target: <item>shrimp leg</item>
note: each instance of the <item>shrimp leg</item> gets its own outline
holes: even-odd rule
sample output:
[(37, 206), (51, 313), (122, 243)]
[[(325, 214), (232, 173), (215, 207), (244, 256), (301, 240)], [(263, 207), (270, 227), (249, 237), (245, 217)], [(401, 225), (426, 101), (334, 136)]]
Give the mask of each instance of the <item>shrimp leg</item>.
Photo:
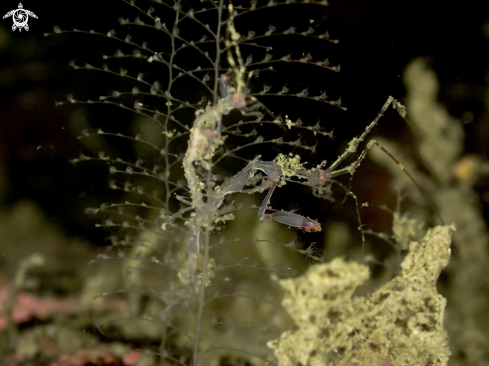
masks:
[(265, 212), (271, 197), (279, 181), (276, 181), (267, 194), (262, 204), (258, 213), (262, 219), (273, 220), (289, 226), (298, 228), (306, 232), (316, 232), (321, 231), (321, 225), (316, 221), (304, 216), (297, 214), (292, 211), (287, 212), (283, 211), (278, 211), (270, 214), (266, 214)]

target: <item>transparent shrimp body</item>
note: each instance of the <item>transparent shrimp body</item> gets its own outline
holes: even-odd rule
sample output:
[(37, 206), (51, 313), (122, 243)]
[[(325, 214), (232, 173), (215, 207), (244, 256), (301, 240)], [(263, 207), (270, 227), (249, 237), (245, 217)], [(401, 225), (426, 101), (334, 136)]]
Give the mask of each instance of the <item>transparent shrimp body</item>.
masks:
[(278, 211), (270, 214), (266, 214), (265, 212), (271, 197), (278, 183), (277, 180), (270, 189), (267, 195), (260, 208), (259, 215), (262, 219), (274, 220), (283, 224), (287, 225), (291, 227), (295, 227), (303, 231), (308, 232), (316, 232), (321, 231), (321, 225), (316, 221), (304, 216), (298, 214), (292, 211)]
[[(278, 211), (267, 214), (266, 211), (272, 195), (275, 189), (284, 175), (282, 168), (277, 161), (260, 161), (257, 158), (247, 165), (244, 169), (234, 176), (228, 179), (222, 186), (218, 188), (222, 195), (223, 199), (218, 202), (218, 205), (222, 204), (225, 195), (238, 192), (245, 193), (252, 193), (269, 189), (269, 190), (258, 212), (260, 218), (267, 220), (273, 220), (288, 226), (297, 228), (306, 232), (316, 232), (321, 231), (321, 225), (316, 221), (304, 216), (298, 214), (293, 211)], [(264, 181), (261, 186), (246, 190), (245, 186), (258, 170), (263, 172), (268, 177)], [(303, 170), (299, 170), (294, 175), (300, 178), (304, 178), (307, 172)]]

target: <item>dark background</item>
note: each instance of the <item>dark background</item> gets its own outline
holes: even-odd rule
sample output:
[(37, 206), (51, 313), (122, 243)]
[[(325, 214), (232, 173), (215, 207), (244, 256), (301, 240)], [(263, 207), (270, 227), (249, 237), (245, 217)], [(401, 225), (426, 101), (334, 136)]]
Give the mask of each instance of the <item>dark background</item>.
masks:
[[(64, 29), (92, 29), (105, 33), (115, 24), (121, 15), (135, 13), (120, 1), (23, 1), (24, 8), (33, 11), (39, 18), (29, 20), (30, 31), (11, 31), (12, 19), (0, 20), (0, 158), (8, 183), (8, 189), (2, 205), (10, 206), (25, 198), (35, 201), (51, 219), (71, 235), (86, 237), (93, 241), (98, 241), (107, 234), (100, 230), (95, 230), (93, 221), (82, 214), (84, 208), (90, 205), (93, 192), (98, 185), (106, 185), (106, 174), (91, 174), (70, 164), (69, 160), (79, 155), (80, 145), (75, 137), (80, 131), (70, 124), (70, 109), (55, 107), (55, 100), (64, 100), (67, 94), (87, 87), (86, 81), (69, 68), (68, 63), (85, 52), (98, 52), (103, 50), (102, 45), (89, 37), (44, 37), (43, 33), (51, 33), (55, 24)], [(418, 56), (428, 57), (440, 80), (440, 100), (453, 115), (464, 119), (466, 136), (466, 153), (475, 153), (486, 159), (489, 152), (489, 120), (484, 103), (487, 93), (486, 79), (489, 71), (489, 14), (482, 1), (466, 1), (452, 5), (439, 1), (332, 1), (327, 18), (329, 33), (340, 41), (334, 56), (340, 60), (342, 69), (338, 91), (347, 110), (336, 121), (327, 121), (328, 126), (334, 126), (336, 140), (330, 145), (334, 155), (338, 153), (340, 144), (361, 133), (378, 112), (389, 94), (402, 101), (403, 96), (402, 71), (409, 61)], [(394, 139), (403, 139), (408, 129), (396, 119), (396, 123), (381, 122), (375, 133)], [(375, 185), (375, 181), (367, 182), (380, 174), (379, 168), (372, 166), (372, 174), (360, 177), (366, 188)], [(1, 2), (0, 13), (4, 14), (18, 7), (18, 0)], [(489, 189), (482, 181), (477, 187), (482, 197)], [(487, 198), (484, 206), (487, 215)]]

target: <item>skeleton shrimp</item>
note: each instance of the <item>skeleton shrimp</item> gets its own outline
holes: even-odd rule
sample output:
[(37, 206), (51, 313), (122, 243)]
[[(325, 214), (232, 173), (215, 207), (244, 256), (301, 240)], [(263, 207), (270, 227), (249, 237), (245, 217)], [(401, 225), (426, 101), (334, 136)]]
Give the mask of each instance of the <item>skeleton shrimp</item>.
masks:
[[(288, 172), (287, 176), (294, 176), (301, 179), (307, 179), (308, 183), (302, 183), (312, 188), (314, 196), (333, 201), (331, 187), (333, 183), (337, 185), (353, 198), (355, 202), (359, 226), (362, 236), (362, 243), (365, 244), (365, 236), (357, 196), (351, 191), (333, 178), (349, 173), (352, 176), (372, 147), (376, 146), (389, 156), (411, 180), (426, 199), (437, 214), (443, 224), (443, 221), (433, 205), (411, 175), (397, 159), (375, 140), (371, 140), (356, 160), (344, 168), (339, 168), (345, 159), (357, 151), (359, 145), (376, 125), (387, 109), (391, 104), (403, 118), (405, 114), (405, 108), (392, 97), (389, 97), (376, 117), (359, 137), (353, 138), (348, 145), (347, 149), (326, 169), (317, 168), (309, 170), (302, 168), (287, 167)], [(280, 180), (285, 176), (280, 164), (275, 161), (266, 162), (255, 159), (246, 166), (243, 170), (223, 184), (221, 188), (223, 195), (236, 192), (251, 193), (270, 189), (259, 210), (258, 214), (262, 219), (273, 220), (289, 226), (294, 227), (306, 232), (316, 232), (321, 231), (321, 225), (316, 221), (304, 216), (297, 214), (293, 211), (277, 211), (269, 214), (265, 213), (273, 193)], [(269, 177), (260, 187), (244, 191), (244, 187), (258, 169), (263, 172)], [(227, 79), (223, 78), (223, 86), (227, 87)]]

